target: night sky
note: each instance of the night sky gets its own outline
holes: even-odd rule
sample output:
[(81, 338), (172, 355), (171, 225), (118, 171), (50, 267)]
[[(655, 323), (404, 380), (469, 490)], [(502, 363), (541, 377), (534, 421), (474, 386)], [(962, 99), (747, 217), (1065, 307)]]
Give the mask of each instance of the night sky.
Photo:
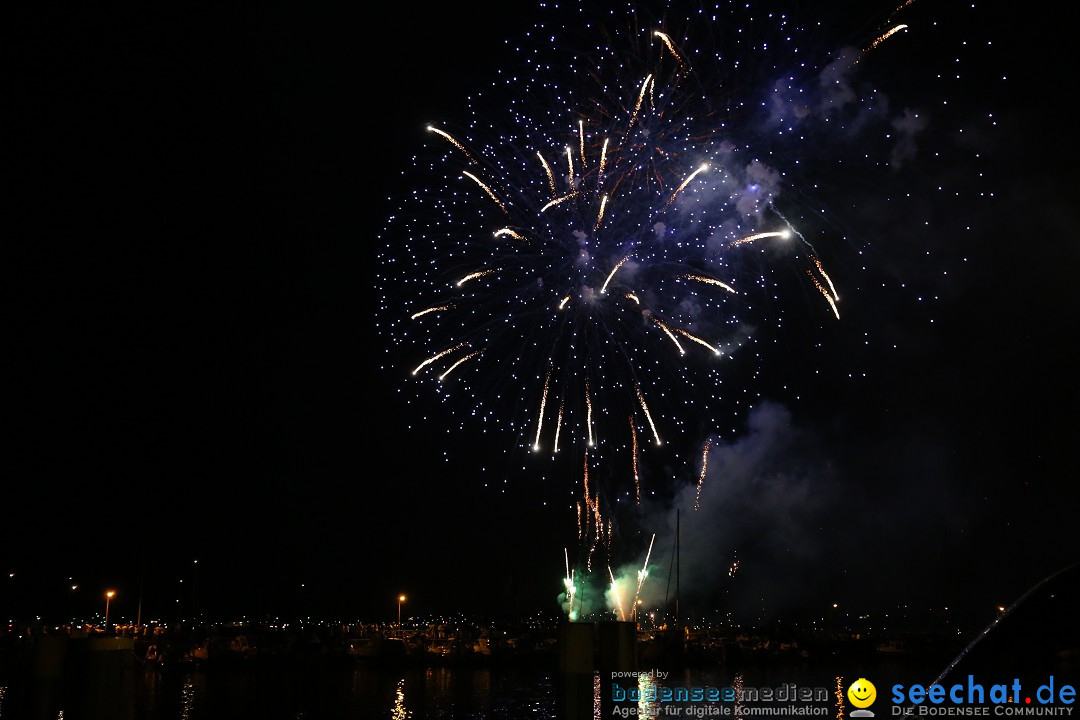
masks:
[[(0, 492), (0, 582), (20, 613), (90, 613), (108, 587), (118, 588), (117, 612), (134, 614), (134, 597), (144, 591), (144, 616), (175, 618), (193, 605), (210, 614), (307, 614), (392, 619), (402, 591), (412, 613), (558, 611), (564, 547), (575, 539), (572, 506), (564, 501), (570, 480), (524, 469), (512, 435), (481, 431), (436, 398), (421, 413), (398, 392), (407, 373), (376, 328), (375, 264), (387, 218), (416, 183), (409, 160), (430, 139), (425, 124), (467, 113), (466, 97), (486, 90), (533, 19), (518, 10), (388, 7), (378, 19), (356, 11), (225, 4), (213, 10), (22, 8), (4, 28), (5, 326), (6, 469)], [(871, 185), (843, 178), (862, 202), (852, 224), (880, 235), (860, 262), (843, 261), (835, 277), (855, 286), (842, 319), (794, 334), (792, 350), (764, 360), (759, 406), (742, 433), (723, 437), (729, 479), (708, 485), (702, 512), (684, 517), (682, 584), (691, 608), (723, 606), (745, 619), (814, 611), (834, 601), (854, 608), (952, 604), (977, 623), (1042, 579), (1078, 560), (1077, 400), (1077, 148), (1067, 89), (1076, 67), (1058, 19), (982, 10), (982, 26), (961, 26), (952, 13), (928, 3), (912, 8), (909, 22), (955, 22), (973, 44), (960, 69), (973, 76), (935, 118), (994, 113), (972, 141), (983, 148), (980, 162), (958, 167), (915, 156), (917, 189), (941, 182), (963, 191), (956, 201), (926, 204), (926, 214), (869, 219)], [(670, 557), (671, 507), (661, 502), (644, 515), (665, 542), (656, 557)], [(903, 53), (896, 46), (896, 86), (921, 62), (941, 62), (943, 52)], [(695, 480), (686, 469), (669, 474), (668, 497)]]

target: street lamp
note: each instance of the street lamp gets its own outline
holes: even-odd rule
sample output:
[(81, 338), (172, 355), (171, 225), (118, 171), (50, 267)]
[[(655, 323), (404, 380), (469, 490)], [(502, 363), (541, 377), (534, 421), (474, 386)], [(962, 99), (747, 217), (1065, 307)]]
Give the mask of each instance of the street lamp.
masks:
[(106, 601), (105, 626), (105, 633), (107, 634), (108, 630), (109, 620), (109, 608), (111, 599), (116, 595), (115, 591), (110, 590), (105, 593)]
[(402, 593), (398, 598), (398, 627), (400, 631), (401, 625), (401, 608), (402, 604), (406, 601), (406, 596)]

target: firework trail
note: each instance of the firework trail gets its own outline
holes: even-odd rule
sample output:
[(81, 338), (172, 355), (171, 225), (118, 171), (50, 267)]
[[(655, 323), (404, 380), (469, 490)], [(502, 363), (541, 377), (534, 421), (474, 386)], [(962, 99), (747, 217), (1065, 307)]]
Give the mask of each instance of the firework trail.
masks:
[(447, 140), (468, 157), (469, 160), (475, 162), (475, 159), (469, 151), (455, 138), (444, 131), (435, 127), (429, 125), (427, 128), (428, 131), (433, 132), (441, 136)]
[(642, 569), (638, 573), (638, 579), (633, 602), (633, 607), (636, 608), (640, 594), (644, 581), (648, 574), (648, 565), (656, 535), (653, 533)]
[(701, 504), (701, 498), (703, 485), (706, 477), (708, 456), (711, 448), (712, 438), (707, 439), (702, 452), (701, 463), (701, 468), (698, 481), (694, 507), (695, 510), (700, 510)]

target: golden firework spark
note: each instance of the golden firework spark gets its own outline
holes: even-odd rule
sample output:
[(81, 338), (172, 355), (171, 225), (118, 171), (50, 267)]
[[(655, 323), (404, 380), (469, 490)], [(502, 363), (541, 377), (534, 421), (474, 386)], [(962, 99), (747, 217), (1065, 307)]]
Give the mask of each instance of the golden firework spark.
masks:
[(710, 437), (706, 442), (702, 454), (701, 469), (697, 486), (694, 509), (699, 510), (701, 506), (701, 499), (703, 484), (706, 477), (707, 465), (708, 457), (712, 442)]
[(445, 372), (438, 376), (439, 381), (443, 381), (452, 372), (460, 365), (468, 360), (481, 354), (483, 351), (475, 351), (461, 358), (451, 365)]
[(497, 237), (507, 236), (526, 242), (529, 240), (512, 229), (507, 227), (494, 232), (494, 237), (499, 238)]
[(606, 165), (607, 149), (608, 149), (609, 139), (605, 138), (602, 146), (598, 177), (598, 187), (602, 180)]
[(559, 440), (563, 418), (564, 407), (562, 403), (560, 403), (554, 440), (553, 453), (559, 453)]
[(681, 355), (685, 355), (685, 350), (668, 326), (660, 320), (654, 316), (651, 316), (654, 323), (661, 328), (678, 349)]
[(874, 49), (884, 41), (894, 34), (909, 27), (905, 24), (900, 24), (892, 28), (876, 39), (863, 51), (868, 52)]
[(626, 256), (617, 263), (606, 278), (601, 289), (601, 295), (606, 294), (606, 290), (611, 280), (620, 267), (629, 260), (630, 256)]
[(831, 279), (825, 270), (820, 260), (817, 257), (813, 256), (811, 258), (820, 273), (828, 284), (834, 300), (839, 301), (840, 299)]
[(733, 294), (737, 294), (735, 289), (731, 286), (717, 279), (705, 276), (695, 275), (683, 275), (684, 279), (692, 280), (706, 284), (718, 286)]
[(414, 376), (422, 369), (429, 364), (437, 360), (466, 346), (466, 343), (460, 343), (457, 345), (446, 349), (432, 356), (425, 360), (413, 370), (411, 374)]
[(410, 319), (416, 319), (427, 314), (453, 309), (454, 306), (450, 305), (444, 305), (440, 306), (430, 307), (417, 312), (410, 316)]
[(650, 73), (643, 82), (629, 122), (628, 130), (633, 127), (637, 119), (639, 111), (650, 82), (652, 80), (652, 76)]
[(580, 152), (582, 168), (582, 172), (584, 173), (586, 164), (585, 153), (585, 139), (583, 125), (583, 120), (579, 120), (579, 132)]
[(708, 168), (708, 164), (702, 164), (687, 177), (677, 188), (666, 203), (669, 207), (674, 201), (680, 192), (699, 174), (707, 170)]
[(461, 287), (466, 283), (472, 280), (492, 274), (496, 271), (492, 269), (486, 269), (471, 273), (458, 280), (455, 284), (457, 287)]
[(669, 36), (657, 29), (653, 34), (661, 39), (667, 48), (672, 54), (680, 65), (684, 65), (685, 61), (675, 48)]
[(458, 149), (467, 156), (470, 160), (475, 162), (475, 158), (469, 152), (459, 141), (444, 131), (429, 124), (426, 129), (439, 135), (450, 142)]
[(487, 185), (476, 176), (467, 171), (463, 171), (463, 174), (471, 179), (484, 190), (489, 197), (497, 204), (504, 213), (508, 212), (506, 207), (503, 203)]
[(659, 436), (644, 397), (639, 385), (635, 387), (637, 397), (649, 423), (653, 433), (656, 445), (661, 446), (662, 442)]
[(817, 288), (826, 299), (833, 311), (836, 318), (840, 319), (838, 308), (831, 294), (813, 274), (810, 270), (806, 270), (807, 274), (811, 279)]
[(594, 446), (594, 442), (592, 420), (592, 411), (593, 411), (591, 395), (589, 382), (586, 378), (585, 390), (587, 413), (587, 423), (588, 445), (590, 447)]
[(786, 230), (765, 232), (754, 234), (735, 240), (728, 245), (729, 249), (754, 242), (763, 239), (773, 237), (787, 239), (791, 237), (791, 230)]
[(604, 211), (608, 200), (608, 195), (604, 194), (602, 197), (601, 202), (596, 221), (594, 225), (594, 232), (596, 232), (600, 226), (604, 215)]
[(681, 328), (676, 328), (676, 332), (693, 341), (709, 349), (716, 355), (720, 355), (721, 351), (717, 347)]
[(638, 469), (638, 448), (636, 428), (634, 424), (632, 416), (629, 419), (632, 441), (632, 461), (635, 496), (635, 504), (640, 506), (640, 481)]
[(563, 196), (554, 199), (550, 201), (541, 208), (540, 212), (544, 212), (552, 207), (557, 205), (579, 194), (575, 191)]
[(541, 433), (551, 373), (551, 367), (549, 367), (545, 378), (537, 423), (536, 434), (533, 446), (534, 452), (539, 450), (539, 441)]
[(553, 198), (557, 193), (555, 181), (552, 170), (546, 160), (538, 150), (537, 155), (543, 166), (548, 180)]

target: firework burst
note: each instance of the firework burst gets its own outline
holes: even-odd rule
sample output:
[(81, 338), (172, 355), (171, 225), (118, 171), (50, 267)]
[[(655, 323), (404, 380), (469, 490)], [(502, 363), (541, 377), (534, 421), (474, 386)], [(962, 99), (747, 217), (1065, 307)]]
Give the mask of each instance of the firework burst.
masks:
[[(525, 71), (504, 74), (492, 91), (474, 98), (473, 121), (432, 122), (415, 163), (419, 186), (391, 220), (380, 257), (380, 331), (396, 345), (416, 387), (431, 389), (484, 424), (498, 426), (539, 472), (574, 478), (566, 504), (577, 511), (579, 539), (590, 555), (613, 540), (613, 504), (636, 505), (650, 489), (648, 467), (663, 463), (693, 472), (703, 438), (732, 433), (758, 396), (753, 384), (766, 343), (760, 329), (799, 322), (819, 326), (841, 319), (839, 279), (826, 269), (835, 221), (826, 222), (812, 191), (815, 168), (836, 178), (836, 165), (851, 156), (822, 141), (832, 129), (887, 121), (879, 95), (856, 93), (849, 77), (868, 55), (905, 37), (891, 15), (850, 42), (850, 50), (808, 55), (817, 31), (780, 12), (752, 18), (734, 4), (676, 20), (673, 12), (650, 15), (632, 8), (594, 23), (552, 12), (520, 51)], [(802, 301), (793, 312), (784, 303), (792, 296)]]

